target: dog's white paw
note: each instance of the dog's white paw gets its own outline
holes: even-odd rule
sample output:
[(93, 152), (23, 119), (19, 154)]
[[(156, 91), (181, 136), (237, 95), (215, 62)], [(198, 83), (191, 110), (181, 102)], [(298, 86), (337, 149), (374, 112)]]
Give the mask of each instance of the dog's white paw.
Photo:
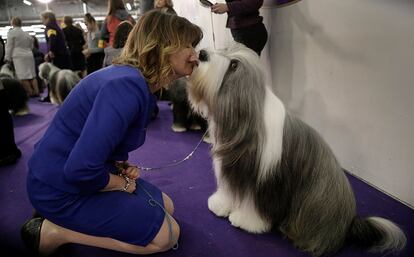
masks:
[(212, 144), (212, 139), (209, 135), (208, 133), (206, 136), (204, 136), (203, 140), (205, 143)]
[(231, 212), (229, 216), (229, 220), (233, 226), (238, 227), (251, 233), (263, 233), (271, 230), (271, 225), (268, 223), (262, 220), (258, 215), (251, 213), (246, 213), (238, 209), (232, 212)]
[(209, 197), (208, 202), (208, 206), (209, 210), (213, 212), (216, 215), (220, 217), (227, 217), (229, 214), (231, 210), (232, 204), (228, 199), (221, 194), (217, 192), (215, 193)]
[(193, 124), (195, 123), (191, 124), (190, 129), (191, 130), (196, 130), (194, 131), (198, 130), (201, 130), (201, 126), (198, 124)]
[(184, 127), (180, 125), (174, 124), (173, 123), (172, 127), (171, 127), (174, 132), (185, 132), (187, 129)]

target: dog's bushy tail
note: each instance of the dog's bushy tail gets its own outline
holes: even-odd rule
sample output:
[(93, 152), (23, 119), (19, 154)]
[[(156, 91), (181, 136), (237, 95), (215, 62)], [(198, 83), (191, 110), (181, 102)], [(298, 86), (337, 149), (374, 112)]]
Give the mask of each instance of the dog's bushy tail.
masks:
[(365, 218), (355, 217), (352, 224), (348, 235), (348, 239), (351, 243), (360, 247), (368, 249), (373, 252), (379, 252), (392, 253), (401, 251), (405, 247), (406, 241), (406, 237), (404, 233), (397, 225), (390, 221), (386, 219), (378, 217), (371, 217)]

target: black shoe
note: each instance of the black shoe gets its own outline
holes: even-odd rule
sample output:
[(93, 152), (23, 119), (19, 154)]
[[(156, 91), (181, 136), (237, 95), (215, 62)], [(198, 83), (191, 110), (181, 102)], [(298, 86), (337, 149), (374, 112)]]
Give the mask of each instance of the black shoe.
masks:
[(43, 218), (43, 216), (35, 210), (33, 212), (32, 218)]
[(29, 251), (32, 256), (40, 256), (39, 252), (40, 236), (41, 229), (44, 219), (45, 218), (33, 218), (29, 220), (21, 227), (21, 237), (23, 241), (24, 244)]
[(39, 98), (39, 102), (51, 102), (50, 99), (50, 97), (48, 96), (44, 97), (40, 99)]
[(13, 153), (10, 154), (3, 157), (0, 157), (0, 167), (6, 166), (9, 165), (15, 164), (17, 161), (22, 155), (21, 151), (17, 148), (16, 148)]
[(22, 155), (22, 154), (20, 150), (21, 149), (16, 148), (15, 151), (15, 156), (19, 159)]

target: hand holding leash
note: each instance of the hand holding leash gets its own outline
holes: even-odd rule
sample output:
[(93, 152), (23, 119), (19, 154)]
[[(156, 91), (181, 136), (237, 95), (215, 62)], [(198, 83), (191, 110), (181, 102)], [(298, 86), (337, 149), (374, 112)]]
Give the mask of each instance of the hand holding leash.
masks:
[(123, 192), (133, 193), (136, 189), (136, 181), (135, 179), (131, 179), (125, 175), (121, 174), (119, 176), (123, 178), (125, 180), (125, 184), (123, 188), (120, 190)]
[(122, 174), (130, 179), (135, 180), (139, 178), (140, 176), (140, 171), (138, 167), (134, 165), (129, 164), (127, 161), (122, 161), (124, 162), (118, 162), (117, 161), (116, 166), (120, 175)]
[(222, 14), (227, 12), (228, 11), (228, 7), (227, 4), (223, 3), (217, 3), (215, 4), (211, 7), (211, 11), (217, 14)]

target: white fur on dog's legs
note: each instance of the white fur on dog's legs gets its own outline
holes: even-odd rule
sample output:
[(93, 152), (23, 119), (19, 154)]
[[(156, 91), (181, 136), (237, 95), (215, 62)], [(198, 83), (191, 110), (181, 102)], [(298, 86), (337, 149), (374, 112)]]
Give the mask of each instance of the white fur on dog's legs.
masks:
[(255, 205), (250, 196), (248, 196), (231, 212), (229, 216), (229, 220), (233, 226), (238, 227), (252, 233), (262, 233), (270, 231), (271, 228), (271, 224), (261, 218), (256, 209)]
[(183, 132), (188, 131), (186, 130), (188, 129), (183, 126), (177, 124), (173, 124), (171, 128), (174, 132)]
[(226, 191), (226, 189), (219, 188), (214, 194), (209, 197), (208, 202), (208, 206), (209, 210), (213, 212), (216, 215), (220, 217), (228, 217), (232, 209), (233, 205), (233, 203), (230, 196)]
[(227, 185), (221, 177), (221, 163), (219, 159), (213, 157), (213, 162), (216, 180), (218, 189), (214, 194), (209, 197), (208, 202), (208, 208), (216, 215), (220, 217), (227, 217), (231, 211), (233, 207), (234, 200), (228, 189)]

